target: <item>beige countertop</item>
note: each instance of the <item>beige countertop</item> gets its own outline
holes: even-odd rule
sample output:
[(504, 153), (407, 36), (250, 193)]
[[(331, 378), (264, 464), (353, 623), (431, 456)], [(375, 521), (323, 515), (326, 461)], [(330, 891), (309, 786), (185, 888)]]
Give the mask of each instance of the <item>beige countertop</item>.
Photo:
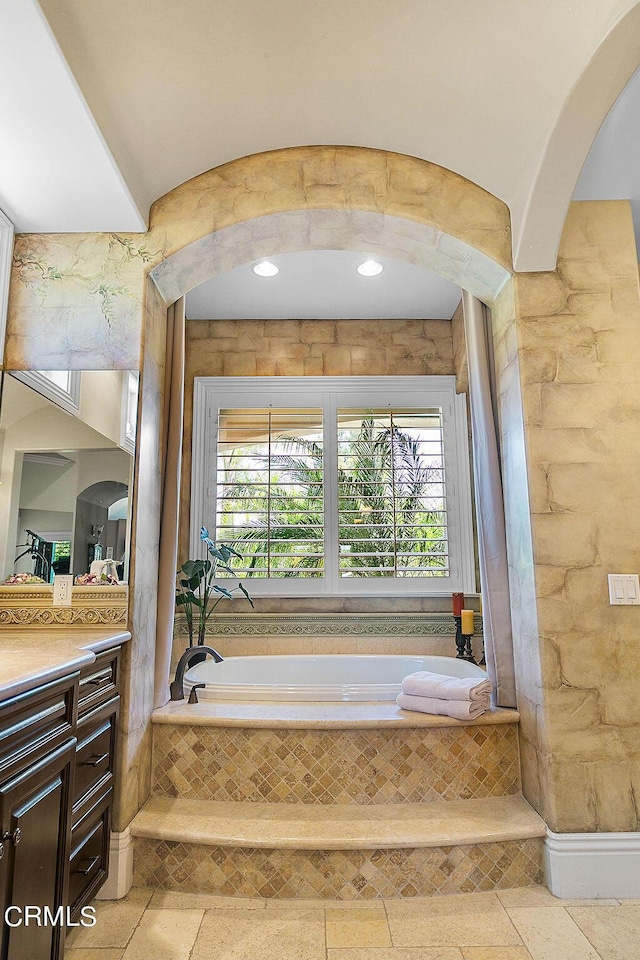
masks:
[(97, 653), (128, 641), (131, 636), (129, 632), (118, 627), (106, 628), (51, 627), (25, 628), (18, 626), (0, 627), (0, 701), (42, 684), (76, 671), (92, 663)]

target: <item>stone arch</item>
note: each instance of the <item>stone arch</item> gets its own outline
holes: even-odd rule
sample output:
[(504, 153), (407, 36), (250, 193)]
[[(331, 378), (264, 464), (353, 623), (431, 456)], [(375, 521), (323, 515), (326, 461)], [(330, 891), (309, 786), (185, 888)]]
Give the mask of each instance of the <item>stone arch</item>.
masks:
[(201, 282), (242, 263), (273, 253), (317, 249), (344, 249), (383, 253), (431, 269), (491, 303), (511, 273), (509, 215), (504, 203), (453, 172), (415, 158), (364, 148), (340, 147), (304, 147), (275, 151), (244, 158), (207, 172), (170, 192), (152, 207), (148, 246), (159, 249), (149, 272), (165, 302), (170, 303)]
[(613, 26), (597, 47), (562, 108), (551, 135), (539, 170), (522, 210), (512, 210), (514, 268), (519, 271), (555, 271), (559, 246), (573, 192), (587, 155), (601, 125), (622, 90), (640, 63), (640, 3), (636, 2)]

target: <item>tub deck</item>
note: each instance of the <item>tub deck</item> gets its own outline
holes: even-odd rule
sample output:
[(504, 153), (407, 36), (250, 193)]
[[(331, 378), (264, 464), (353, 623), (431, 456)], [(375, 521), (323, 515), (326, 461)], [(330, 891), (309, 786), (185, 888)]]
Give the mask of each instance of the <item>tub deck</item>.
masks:
[(151, 719), (154, 724), (284, 729), (307, 728), (327, 729), (406, 728), (437, 728), (507, 724), (517, 724), (519, 720), (518, 710), (503, 708), (491, 708), (475, 720), (462, 721), (446, 717), (401, 710), (395, 702), (289, 702), (205, 701), (190, 706), (186, 699), (169, 703), (153, 712)]

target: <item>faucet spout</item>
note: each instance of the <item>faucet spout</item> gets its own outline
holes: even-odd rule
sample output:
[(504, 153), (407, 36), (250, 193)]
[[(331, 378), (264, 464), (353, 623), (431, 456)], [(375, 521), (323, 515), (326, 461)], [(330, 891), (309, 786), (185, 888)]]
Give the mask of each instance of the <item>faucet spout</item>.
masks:
[(177, 701), (185, 698), (184, 689), (184, 676), (192, 661), (197, 657), (202, 659), (199, 655), (203, 654), (208, 654), (217, 662), (221, 662), (224, 658), (216, 650), (211, 647), (203, 645), (198, 645), (187, 649), (180, 659), (176, 668), (175, 678), (170, 684), (170, 701)]

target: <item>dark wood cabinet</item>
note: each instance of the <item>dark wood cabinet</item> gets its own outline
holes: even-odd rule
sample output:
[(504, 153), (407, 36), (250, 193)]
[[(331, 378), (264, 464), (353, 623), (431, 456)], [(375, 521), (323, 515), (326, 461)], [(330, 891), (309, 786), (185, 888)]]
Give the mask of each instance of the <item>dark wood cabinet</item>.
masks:
[[(118, 668), (120, 647), (100, 653), (93, 664), (79, 672), (0, 702), (0, 904), (3, 920), (8, 907), (11, 922), (24, 921), (18, 925), (3, 923), (0, 944), (0, 960), (62, 960), (67, 922), (76, 922), (81, 910), (101, 887), (108, 873), (110, 831), (118, 710)], [(49, 908), (51, 918), (57, 917), (59, 922), (25, 922), (24, 907)]]
[(101, 653), (93, 664), (80, 672), (79, 687), (77, 733), (78, 741), (76, 749), (70, 861), (70, 878), (69, 901), (72, 921), (76, 922), (83, 906), (88, 904), (103, 884), (108, 874), (111, 813), (115, 770), (117, 727), (120, 699), (118, 693), (120, 648)]
[[(24, 917), (25, 906), (51, 907), (53, 918), (58, 908), (66, 904), (67, 875), (64, 866), (68, 860), (69, 842), (69, 800), (76, 745), (72, 739), (25, 771), (0, 786), (1, 824), (4, 848), (4, 869), (0, 871), (3, 904), (20, 908), (22, 913), (11, 911), (11, 924)], [(56, 960), (61, 954), (64, 927), (49, 920), (41, 925), (32, 921), (15, 926), (3, 925), (4, 940), (2, 956), (12, 960)]]
[(77, 673), (13, 697), (0, 704), (0, 831), (2, 856), (0, 860), (0, 905), (3, 912), (10, 907), (18, 908), (10, 912), (11, 924), (2, 923), (1, 960), (58, 960), (63, 951), (63, 927), (51, 923), (38, 925), (35, 917), (26, 925), (24, 911), (27, 906), (48, 907), (54, 917), (59, 908), (65, 906), (68, 875), (65, 865), (68, 861), (71, 824), (71, 805), (76, 748), (76, 729)]

